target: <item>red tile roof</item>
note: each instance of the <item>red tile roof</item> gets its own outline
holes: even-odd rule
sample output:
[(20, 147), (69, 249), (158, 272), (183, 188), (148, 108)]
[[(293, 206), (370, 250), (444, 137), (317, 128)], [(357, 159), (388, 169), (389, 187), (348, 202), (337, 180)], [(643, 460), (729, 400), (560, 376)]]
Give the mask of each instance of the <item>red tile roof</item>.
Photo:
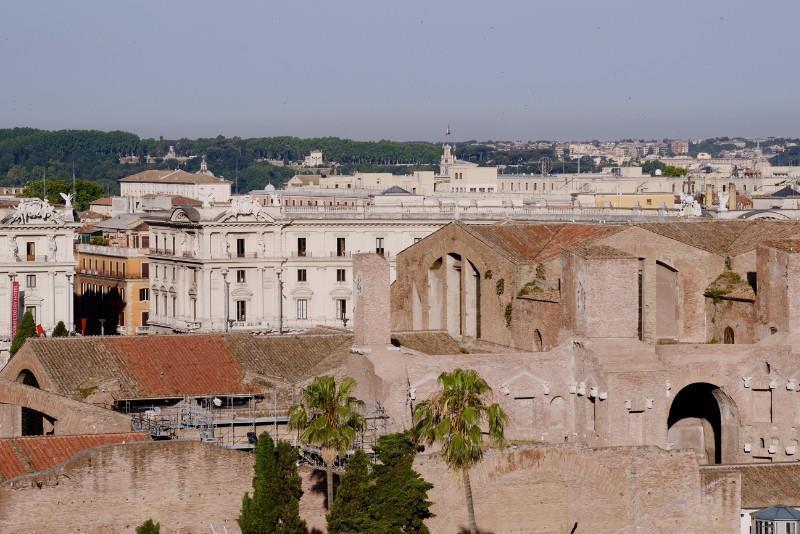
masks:
[(243, 373), (239, 363), (225, 345), (221, 336), (147, 336), (142, 338), (130, 337), (122, 337), (109, 344), (109, 348), (117, 354), (148, 396), (160, 397), (222, 393), (241, 393), (249, 389), (242, 386), (241, 379)]
[[(461, 225), (468, 233), (518, 262), (544, 262), (558, 256), (562, 247), (576, 248), (626, 230), (631, 226), (586, 224), (518, 224), (479, 225)], [(795, 221), (746, 220), (742, 221), (678, 221), (666, 223), (643, 223), (635, 225), (647, 231), (717, 255), (734, 256), (753, 251), (757, 245), (768, 240), (800, 238), (800, 223)]]
[(540, 262), (549, 260), (559, 255), (562, 247), (572, 248), (619, 232), (626, 228), (622, 226), (608, 226), (577, 224), (504, 224), (502, 225), (475, 225), (463, 226), (472, 234), (489, 245), (504, 252), (516, 261), (529, 262), (536, 261)]
[(313, 372), (324, 372), (338, 367), (344, 360), (352, 344), (352, 336), (348, 334), (281, 336), (256, 336), (237, 334), (219, 334), (87, 337), (83, 338), (50, 338), (32, 339), (15, 355), (15, 359), (35, 359), (52, 381), (50, 389), (59, 394), (82, 399), (81, 390), (96, 388), (109, 393), (117, 400), (126, 399), (201, 396), (262, 392), (268, 387), (292, 385), (308, 377)]
[(150, 438), (144, 433), (121, 433), (116, 434), (81, 435), (67, 436), (42, 436), (13, 438), (0, 440), (0, 480), (8, 480), (17, 476), (46, 470), (63, 463), (82, 451), (93, 448), (113, 444), (144, 441)]

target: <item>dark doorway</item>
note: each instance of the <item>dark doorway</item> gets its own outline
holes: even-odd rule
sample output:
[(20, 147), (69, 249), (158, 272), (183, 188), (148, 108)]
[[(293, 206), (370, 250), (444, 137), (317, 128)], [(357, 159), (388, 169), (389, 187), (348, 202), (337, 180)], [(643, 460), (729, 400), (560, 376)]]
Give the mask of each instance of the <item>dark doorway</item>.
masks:
[(707, 383), (695, 383), (687, 386), (678, 392), (671, 405), (668, 420), (668, 441), (677, 449), (694, 449), (700, 464), (710, 464), (731, 463), (735, 461), (735, 454), (738, 443), (738, 417), (736, 407), (731, 398), (717, 386)]

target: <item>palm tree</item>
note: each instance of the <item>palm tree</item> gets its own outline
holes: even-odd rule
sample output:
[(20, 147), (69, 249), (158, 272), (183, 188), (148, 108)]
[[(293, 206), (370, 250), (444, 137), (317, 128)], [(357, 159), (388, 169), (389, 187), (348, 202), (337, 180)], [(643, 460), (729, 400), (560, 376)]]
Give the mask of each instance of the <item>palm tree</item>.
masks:
[(352, 378), (346, 377), (337, 385), (334, 376), (319, 376), (303, 391), (300, 403), (292, 407), (289, 414), (289, 427), (300, 431), (299, 438), (300, 442), (319, 447), (326, 470), (327, 496), (328, 508), (333, 504), (333, 464), (338, 456), (345, 453), (354, 443), (358, 433), (365, 425), (365, 420), (360, 411), (365, 403), (351, 394), (357, 383)]
[(487, 398), (491, 393), (491, 389), (475, 370), (457, 369), (450, 373), (444, 372), (437, 378), (441, 389), (428, 400), (422, 402), (415, 407), (413, 414), (414, 433), (417, 439), (430, 445), (435, 442), (441, 445), (443, 459), (449, 468), (461, 474), (464, 486), (470, 533), (477, 534), (476, 524), (472, 492), (468, 470), (482, 459), (483, 432), (481, 425), (488, 427), (488, 436), (500, 447), (504, 442), (504, 427), (508, 417), (497, 403), (487, 404)]

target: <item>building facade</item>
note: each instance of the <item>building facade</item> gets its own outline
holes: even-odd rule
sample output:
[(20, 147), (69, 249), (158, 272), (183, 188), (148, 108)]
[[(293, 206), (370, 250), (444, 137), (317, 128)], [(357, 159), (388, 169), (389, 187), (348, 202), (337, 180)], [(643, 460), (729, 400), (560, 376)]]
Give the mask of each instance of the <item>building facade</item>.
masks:
[(0, 338), (9, 342), (24, 312), (30, 311), (36, 325), (40, 325), (48, 333), (62, 320), (69, 329), (73, 323), (72, 289), (75, 265), (73, 246), (78, 225), (74, 219), (74, 213), (70, 204), (63, 208), (51, 206), (48, 202), (37, 199), (22, 199), (20, 203), (3, 218), (0, 224), (0, 278), (4, 281), (0, 285), (0, 301), (4, 303), (0, 308)]
[(119, 180), (122, 197), (141, 197), (149, 195), (172, 196), (181, 196), (199, 200), (220, 203), (229, 202), (231, 193), (231, 181), (216, 177), (208, 171), (204, 163), (201, 167), (201, 171), (194, 173), (189, 173), (182, 170), (148, 170), (125, 177)]

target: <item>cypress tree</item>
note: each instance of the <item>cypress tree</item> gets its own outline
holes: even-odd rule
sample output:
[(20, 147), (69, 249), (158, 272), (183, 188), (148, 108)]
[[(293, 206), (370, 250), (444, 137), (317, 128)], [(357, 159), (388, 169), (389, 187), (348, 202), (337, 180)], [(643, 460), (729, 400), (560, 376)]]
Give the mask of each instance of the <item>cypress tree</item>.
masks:
[(37, 337), (36, 327), (32, 315), (30, 311), (26, 311), (23, 316), (22, 320), (18, 326), (11, 345), (10, 352), (12, 356), (22, 347), (26, 339), (33, 337)]
[(279, 501), (277, 511), (277, 523), (275, 532), (282, 534), (305, 534), (307, 530), (306, 522), (299, 517), (299, 501), (303, 493), (297, 467), (297, 451), (287, 442), (281, 440), (275, 448), (278, 489), (277, 487)]
[(153, 523), (152, 519), (148, 519), (142, 524), (138, 526), (135, 530), (136, 534), (160, 534), (160, 523)]
[(357, 450), (349, 460), (345, 474), (343, 475), (328, 517), (328, 530), (330, 534), (355, 534), (373, 532), (375, 526), (370, 518), (369, 507), (371, 496), (369, 461), (363, 451)]
[(307, 531), (305, 523), (299, 516), (299, 500), (302, 493), (301, 484), (296, 465), (297, 453), (287, 442), (279, 442), (276, 448), (270, 436), (265, 432), (259, 436), (255, 449), (255, 460), (252, 497), (248, 492), (244, 494), (238, 523), (243, 534), (305, 534)]
[(65, 325), (63, 321), (59, 321), (52, 332), (51, 337), (67, 337), (68, 333)]
[(427, 497), (427, 492), (434, 486), (422, 478), (413, 468), (413, 461), (417, 451), (416, 445), (408, 432), (391, 434), (380, 437), (375, 450), (380, 461), (373, 469), (375, 483), (372, 492), (372, 503), (369, 510), (378, 532), (409, 532), (426, 534), (430, 531), (424, 524), (424, 520), (434, 515), (429, 510), (431, 503)]

